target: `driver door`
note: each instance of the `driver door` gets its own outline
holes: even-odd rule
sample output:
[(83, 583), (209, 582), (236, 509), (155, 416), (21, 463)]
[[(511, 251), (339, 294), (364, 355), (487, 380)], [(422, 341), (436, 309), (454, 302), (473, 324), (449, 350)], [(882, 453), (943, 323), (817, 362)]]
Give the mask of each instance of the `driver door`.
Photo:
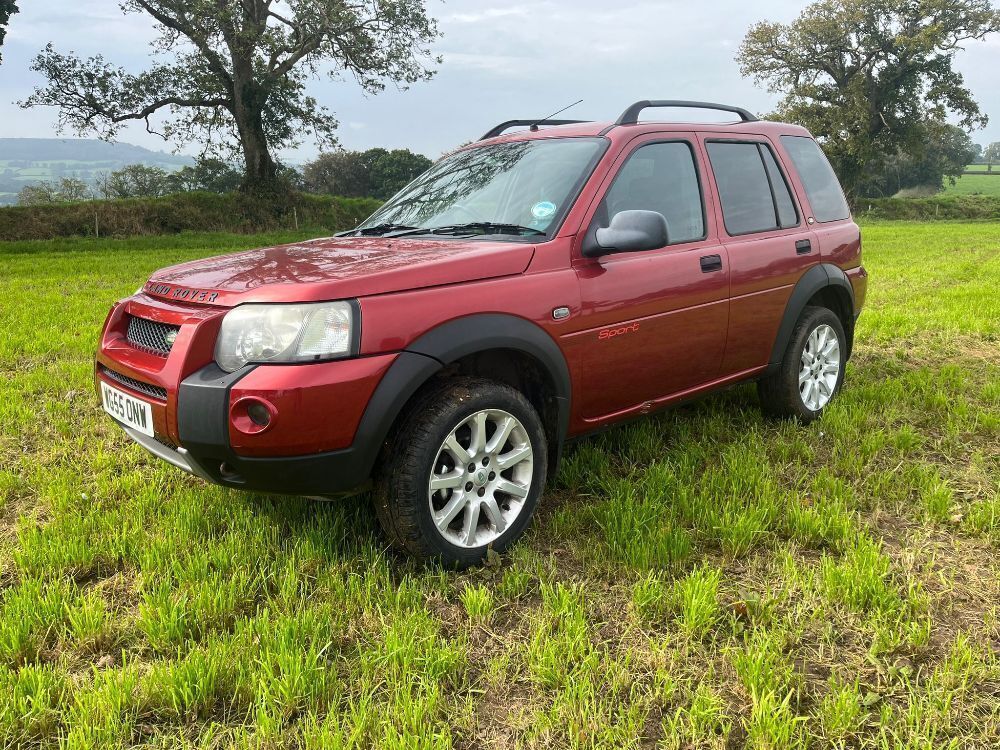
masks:
[(667, 218), (669, 244), (661, 249), (588, 258), (577, 255), (573, 262), (580, 288), (582, 308), (573, 331), (563, 341), (574, 360), (574, 394), (585, 429), (604, 421), (647, 411), (664, 401), (718, 378), (726, 343), (729, 307), (729, 265), (725, 247), (717, 240), (713, 208), (702, 186), (707, 185), (697, 140), (689, 133), (672, 133), (640, 137), (620, 159), (606, 182), (605, 194), (582, 225), (592, 232), (622, 210), (656, 210)]

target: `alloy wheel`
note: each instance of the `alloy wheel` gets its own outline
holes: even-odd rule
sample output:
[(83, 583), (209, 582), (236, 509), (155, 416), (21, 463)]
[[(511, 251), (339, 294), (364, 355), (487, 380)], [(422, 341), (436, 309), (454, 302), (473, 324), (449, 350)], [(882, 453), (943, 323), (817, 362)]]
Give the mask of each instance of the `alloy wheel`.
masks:
[(447, 542), (463, 548), (475, 548), (487, 545), (499, 538), (521, 513), (530, 490), (533, 476), (533, 451), (526, 429), (517, 418), (505, 411), (488, 409), (479, 411), (466, 418), (451, 430), (437, 452), (428, 485), (429, 506), (435, 526)]
[(822, 324), (813, 330), (806, 340), (801, 356), (798, 382), (800, 396), (804, 405), (812, 411), (819, 411), (827, 405), (833, 396), (839, 377), (842, 364), (840, 342), (836, 332), (830, 325)]

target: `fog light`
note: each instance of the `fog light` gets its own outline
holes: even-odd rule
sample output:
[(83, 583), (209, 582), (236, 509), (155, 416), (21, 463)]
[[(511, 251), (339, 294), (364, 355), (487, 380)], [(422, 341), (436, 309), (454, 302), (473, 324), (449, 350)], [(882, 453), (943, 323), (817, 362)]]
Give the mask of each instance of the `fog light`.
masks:
[(262, 428), (266, 427), (270, 424), (271, 417), (270, 413), (263, 403), (257, 402), (253, 402), (247, 405), (247, 414), (252, 422)]
[(248, 435), (252, 435), (264, 432), (272, 427), (277, 417), (277, 409), (269, 402), (258, 397), (246, 397), (238, 400), (231, 408), (230, 417), (233, 426), (239, 431)]

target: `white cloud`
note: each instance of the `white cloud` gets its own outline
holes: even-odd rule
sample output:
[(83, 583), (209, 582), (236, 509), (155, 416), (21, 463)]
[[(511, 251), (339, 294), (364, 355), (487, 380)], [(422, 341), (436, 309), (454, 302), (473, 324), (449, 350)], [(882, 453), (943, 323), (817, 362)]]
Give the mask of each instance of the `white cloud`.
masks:
[(505, 55), (498, 55), (480, 54), (469, 52), (460, 52), (442, 51), (442, 55), (445, 65), (452, 65), (484, 71), (502, 76), (519, 75), (529, 72), (532, 68), (532, 62), (530, 58)]
[(529, 16), (530, 12), (529, 8), (522, 6), (502, 8), (495, 7), (476, 12), (455, 13), (445, 16), (443, 21), (464, 24), (472, 24), (504, 18), (511, 17), (525, 17)]

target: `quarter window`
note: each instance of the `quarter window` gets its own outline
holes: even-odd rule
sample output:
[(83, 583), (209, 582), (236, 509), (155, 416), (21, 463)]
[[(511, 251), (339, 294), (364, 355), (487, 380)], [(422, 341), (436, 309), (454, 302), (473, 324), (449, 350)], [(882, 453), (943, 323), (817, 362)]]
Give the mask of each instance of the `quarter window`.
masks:
[(799, 223), (798, 213), (787, 182), (778, 165), (770, 148), (761, 145), (760, 149), (768, 175), (777, 210), (778, 222), (781, 228), (793, 227)]
[(781, 140), (798, 172), (810, 204), (815, 219), (820, 222), (841, 220), (850, 217), (850, 210), (835, 173), (818, 144), (812, 138), (801, 136), (781, 136)]
[(799, 223), (797, 210), (787, 183), (769, 147), (765, 144), (742, 142), (708, 142), (707, 148), (718, 188), (727, 232), (733, 236), (792, 227)]
[(656, 211), (665, 217), (668, 227), (669, 245), (703, 239), (705, 235), (705, 221), (702, 196), (692, 148), (687, 142), (665, 142), (645, 145), (636, 150), (621, 169), (602, 203), (599, 221), (605, 227), (617, 213), (627, 210), (643, 210)]

